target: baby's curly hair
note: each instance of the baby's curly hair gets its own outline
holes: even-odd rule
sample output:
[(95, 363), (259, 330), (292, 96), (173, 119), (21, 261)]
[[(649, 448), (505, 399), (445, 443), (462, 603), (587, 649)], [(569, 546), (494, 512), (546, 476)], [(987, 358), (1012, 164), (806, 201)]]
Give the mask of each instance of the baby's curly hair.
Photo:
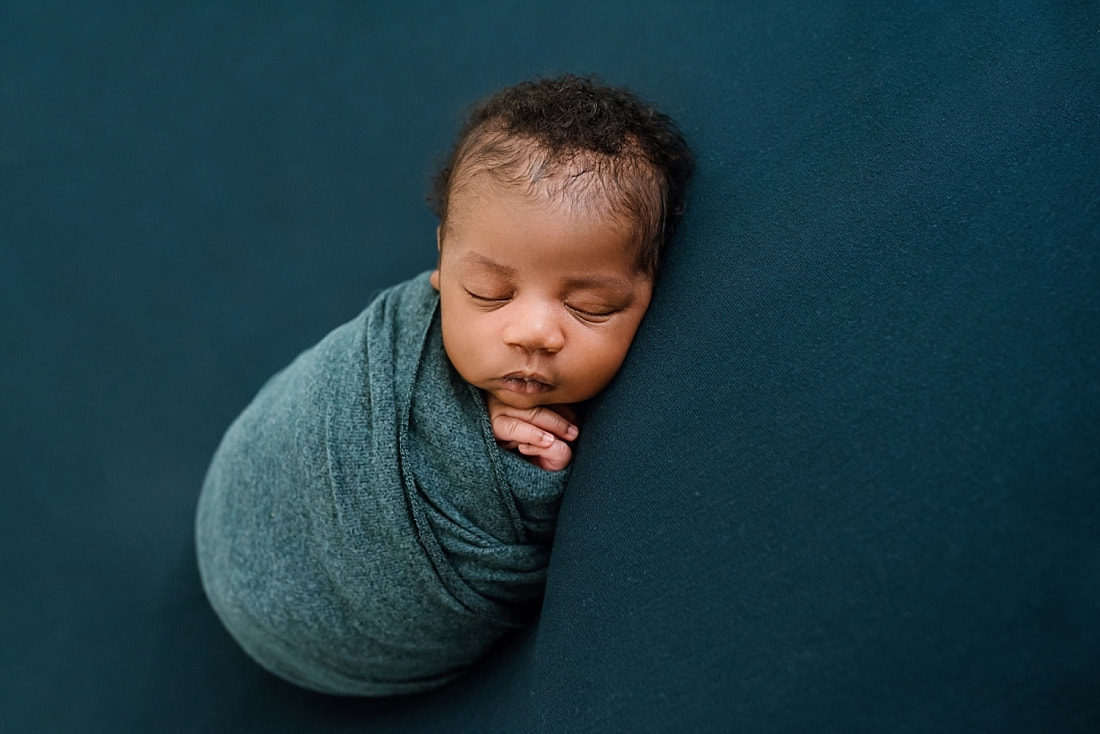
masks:
[(525, 189), (529, 194), (539, 189), (582, 210), (602, 206), (633, 228), (639, 242), (639, 267), (653, 277), (657, 272), (665, 246), (672, 237), (684, 211), (687, 185), (694, 171), (694, 158), (675, 122), (627, 90), (603, 85), (592, 78), (565, 75), (554, 78), (528, 81), (506, 88), (481, 102), (469, 113), (445, 166), (435, 175), (429, 200), (445, 232), (451, 196), (479, 174), (489, 173), (496, 182)]

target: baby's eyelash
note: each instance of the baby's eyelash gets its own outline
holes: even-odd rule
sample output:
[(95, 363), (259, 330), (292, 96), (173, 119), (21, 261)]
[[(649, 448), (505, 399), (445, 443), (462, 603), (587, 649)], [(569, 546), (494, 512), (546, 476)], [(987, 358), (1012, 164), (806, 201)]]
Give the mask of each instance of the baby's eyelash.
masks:
[(597, 320), (606, 319), (618, 312), (617, 309), (604, 310), (598, 311), (591, 311), (575, 307), (576, 306), (568, 306), (569, 309), (583, 318), (591, 320)]
[(464, 288), (466, 292), (472, 299), (483, 302), (490, 303), (500, 303), (509, 300), (509, 297), (492, 297), (481, 295)]

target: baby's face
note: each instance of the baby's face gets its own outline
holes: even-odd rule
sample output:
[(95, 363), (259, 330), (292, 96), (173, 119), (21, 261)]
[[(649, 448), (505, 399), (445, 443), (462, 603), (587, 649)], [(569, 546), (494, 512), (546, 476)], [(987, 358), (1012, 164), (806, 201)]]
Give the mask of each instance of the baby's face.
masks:
[(464, 379), (508, 404), (520, 408), (585, 401), (603, 389), (619, 369), (652, 296), (652, 279), (637, 268), (637, 248), (628, 229), (595, 213), (579, 214), (563, 203), (509, 191), (488, 182), (472, 182), (449, 202), (448, 228), (441, 238), (440, 268), (432, 274), (432, 284), (440, 291), (443, 341), (451, 362)]

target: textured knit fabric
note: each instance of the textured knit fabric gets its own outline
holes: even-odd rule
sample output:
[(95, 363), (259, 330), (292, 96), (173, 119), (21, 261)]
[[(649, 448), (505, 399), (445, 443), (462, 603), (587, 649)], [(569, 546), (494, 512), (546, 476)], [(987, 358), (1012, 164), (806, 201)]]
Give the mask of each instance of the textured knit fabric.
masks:
[(545, 472), (496, 446), (481, 395), (453, 370), (443, 350), (435, 291), (423, 275), (382, 293), (357, 319), (339, 328), (270, 380), (227, 432), (208, 472), (196, 517), (198, 557), (206, 592), (225, 625), (247, 652), (272, 672), (308, 688), (338, 694), (378, 695), (426, 690), (446, 682), (483, 654), (501, 633), (527, 619), (542, 590), (556, 511), (568, 472)]

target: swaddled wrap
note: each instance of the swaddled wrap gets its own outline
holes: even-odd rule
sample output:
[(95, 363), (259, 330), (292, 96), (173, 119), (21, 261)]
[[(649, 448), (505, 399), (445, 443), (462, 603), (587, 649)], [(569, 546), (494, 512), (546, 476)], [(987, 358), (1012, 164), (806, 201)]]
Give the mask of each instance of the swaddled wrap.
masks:
[(496, 446), (481, 393), (457, 375), (444, 353), (438, 315), (438, 297), (425, 274), (380, 294), (356, 320), (338, 328), (271, 379), (227, 431), (209, 469), (199, 501), (196, 532), (198, 561), (206, 593), (225, 626), (248, 653), (269, 670), (300, 685), (326, 693), (377, 695), (418, 691), (444, 684), (484, 653), (503, 632), (530, 619), (541, 595), (556, 514), (567, 472), (547, 472)]

